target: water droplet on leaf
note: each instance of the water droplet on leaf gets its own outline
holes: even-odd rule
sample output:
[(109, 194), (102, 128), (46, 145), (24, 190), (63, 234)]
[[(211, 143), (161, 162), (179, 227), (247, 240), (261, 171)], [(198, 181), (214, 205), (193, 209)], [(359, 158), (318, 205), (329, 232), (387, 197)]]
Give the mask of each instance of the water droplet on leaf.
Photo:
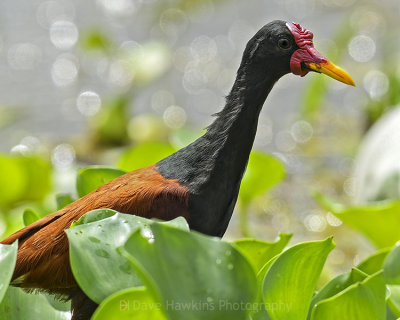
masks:
[(109, 257), (109, 253), (106, 251), (102, 249), (98, 249), (95, 251), (96, 255), (97, 255), (101, 257), (107, 258)]
[(133, 272), (133, 271), (129, 263), (124, 263), (124, 264), (119, 266), (119, 269), (125, 273), (130, 274), (134, 273)]
[(100, 239), (97, 238), (92, 236), (89, 236), (88, 239), (92, 242), (96, 243), (100, 243)]

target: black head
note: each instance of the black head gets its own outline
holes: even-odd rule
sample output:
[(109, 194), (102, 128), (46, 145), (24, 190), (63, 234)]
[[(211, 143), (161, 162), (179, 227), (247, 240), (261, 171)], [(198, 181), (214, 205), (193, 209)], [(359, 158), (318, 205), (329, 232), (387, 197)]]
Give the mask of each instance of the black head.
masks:
[(347, 84), (354, 85), (354, 82), (348, 74), (342, 69), (336, 66), (316, 50), (313, 45), (313, 36), (312, 32), (293, 22), (287, 22), (280, 20), (275, 20), (262, 27), (250, 40), (247, 44), (243, 57), (241, 67), (245, 67), (247, 72), (251, 73), (256, 81), (262, 81), (263, 75), (276, 80), (286, 74), (291, 72), (296, 75), (305, 76), (309, 71), (313, 71), (326, 74), (331, 77)]
[(275, 20), (262, 27), (249, 41), (243, 54), (242, 65), (246, 65), (252, 69), (265, 70), (268, 74), (276, 77), (280, 77), (291, 72), (290, 65), (290, 59), (294, 52), (299, 48), (296, 43), (294, 38), (287, 26), (285, 21)]

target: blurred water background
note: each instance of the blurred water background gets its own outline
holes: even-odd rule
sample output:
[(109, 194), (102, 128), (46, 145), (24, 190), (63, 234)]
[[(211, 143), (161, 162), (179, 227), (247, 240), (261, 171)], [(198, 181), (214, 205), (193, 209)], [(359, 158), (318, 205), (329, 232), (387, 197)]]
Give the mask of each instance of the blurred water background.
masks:
[[(0, 152), (22, 154), (38, 153), (51, 160), (54, 170), (53, 192), (72, 192), (75, 169), (90, 164), (113, 165), (121, 152), (132, 144), (175, 139), (172, 144), (183, 145), (209, 124), (213, 119), (211, 115), (222, 108), (225, 96), (233, 83), (245, 44), (259, 28), (271, 20), (280, 19), (298, 22), (314, 32), (316, 49), (350, 72), (358, 87), (353, 88), (315, 74), (310, 74), (304, 79), (290, 74), (280, 80), (268, 98), (261, 115), (255, 145), (256, 149), (271, 153), (283, 161), (287, 172), (286, 181), (252, 203), (249, 224), (252, 236), (271, 240), (279, 231), (294, 232), (294, 242), (315, 239), (334, 234), (338, 247), (329, 258), (334, 272), (346, 270), (373, 250), (373, 246), (360, 234), (346, 227), (333, 214), (322, 209), (312, 199), (311, 190), (316, 189), (350, 203), (356, 191), (354, 187), (354, 161), (364, 134), (379, 117), (399, 102), (400, 62), (400, 3), (396, 0), (274, 0), (231, 1), (217, 0), (117, 0), (77, 1), (3, 0), (0, 4)], [(235, 238), (241, 236), (239, 218), (235, 214), (226, 237)], [(16, 205), (3, 210), (3, 217), (7, 210), (22, 211)], [(7, 221), (1, 230), (6, 233)], [(169, 134), (179, 130), (179, 135)]]

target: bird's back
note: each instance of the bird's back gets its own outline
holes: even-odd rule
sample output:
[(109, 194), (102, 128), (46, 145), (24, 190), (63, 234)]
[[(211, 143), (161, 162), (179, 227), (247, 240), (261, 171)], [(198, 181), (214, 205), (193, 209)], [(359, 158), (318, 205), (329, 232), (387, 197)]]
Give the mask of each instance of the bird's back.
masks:
[(71, 223), (77, 220), (84, 214), (94, 209), (105, 208), (113, 209), (117, 211), (149, 218), (156, 218), (164, 220), (169, 220), (181, 215), (189, 220), (188, 207), (188, 190), (174, 179), (165, 179), (157, 170), (155, 165), (130, 172), (113, 180), (90, 193), (84, 197), (20, 230), (1, 242), (6, 245), (18, 240), (19, 242), (17, 261), (13, 277), (14, 281), (24, 288), (37, 288), (55, 292), (64, 293), (76, 286), (69, 264), (68, 239), (64, 230), (70, 227)]

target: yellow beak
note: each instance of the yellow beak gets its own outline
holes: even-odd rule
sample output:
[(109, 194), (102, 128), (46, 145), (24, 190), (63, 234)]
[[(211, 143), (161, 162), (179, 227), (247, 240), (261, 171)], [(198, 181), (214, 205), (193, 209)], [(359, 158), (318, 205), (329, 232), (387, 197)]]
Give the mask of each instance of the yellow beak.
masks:
[(344, 70), (333, 63), (329, 61), (322, 61), (321, 63), (317, 63), (311, 62), (306, 64), (308, 68), (319, 73), (322, 73), (327, 75), (332, 78), (349, 85), (354, 86), (355, 86), (355, 83), (349, 74)]

